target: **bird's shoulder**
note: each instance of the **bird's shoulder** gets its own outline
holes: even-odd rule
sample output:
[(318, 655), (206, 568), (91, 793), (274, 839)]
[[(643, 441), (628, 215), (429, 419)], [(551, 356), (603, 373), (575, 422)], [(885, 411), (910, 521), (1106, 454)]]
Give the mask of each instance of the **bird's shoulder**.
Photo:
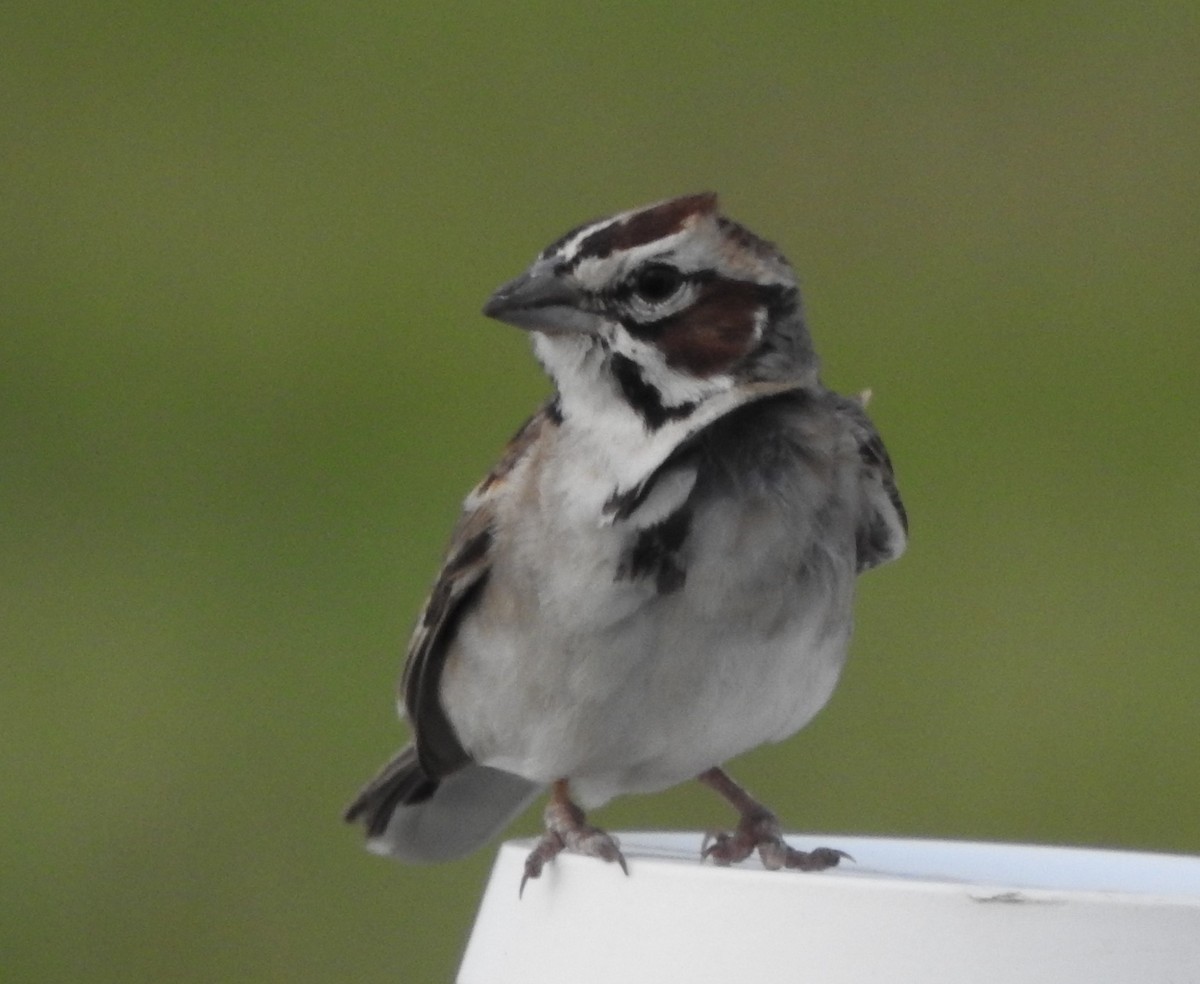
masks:
[[(638, 491), (642, 500), (652, 497), (658, 481), (683, 469), (695, 471), (693, 498), (786, 499), (794, 508), (817, 511), (833, 502), (852, 511), (859, 572), (897, 558), (906, 547), (908, 524), (888, 450), (865, 409), (865, 397), (846, 397), (821, 387), (801, 387), (747, 403), (716, 420), (682, 444)], [(632, 502), (624, 504), (627, 512), (637, 504)]]

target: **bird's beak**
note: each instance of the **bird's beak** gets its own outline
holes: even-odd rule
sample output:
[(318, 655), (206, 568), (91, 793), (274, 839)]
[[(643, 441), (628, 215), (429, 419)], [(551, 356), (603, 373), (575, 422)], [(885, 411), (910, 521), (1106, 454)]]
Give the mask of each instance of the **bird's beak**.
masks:
[(483, 308), (484, 315), (521, 328), (552, 334), (594, 330), (597, 317), (586, 309), (584, 293), (553, 272), (552, 268), (536, 264), (530, 270), (496, 290)]

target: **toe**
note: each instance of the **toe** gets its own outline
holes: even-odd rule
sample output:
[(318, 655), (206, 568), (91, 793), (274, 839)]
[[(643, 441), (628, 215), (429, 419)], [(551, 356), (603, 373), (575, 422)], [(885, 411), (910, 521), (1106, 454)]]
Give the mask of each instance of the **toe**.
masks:
[(709, 859), (719, 866), (728, 866), (741, 861), (748, 857), (753, 851), (755, 845), (753, 841), (745, 837), (727, 833), (718, 833), (706, 837), (702, 849), (702, 859)]
[(548, 831), (539, 840), (537, 844), (527, 857), (525, 862), (523, 875), (519, 888), (519, 899), (522, 895), (526, 884), (530, 879), (536, 879), (540, 877), (546, 863), (561, 853), (565, 846), (563, 839), (556, 832)]
[(628, 875), (628, 867), (616, 838), (597, 828), (586, 827), (566, 838), (568, 851), (594, 857), (612, 863), (618, 863), (624, 872)]
[(843, 858), (853, 861), (849, 854), (840, 850), (824, 847), (819, 847), (810, 852), (804, 852), (788, 849), (784, 865), (789, 868), (804, 871), (822, 871), (837, 866)]

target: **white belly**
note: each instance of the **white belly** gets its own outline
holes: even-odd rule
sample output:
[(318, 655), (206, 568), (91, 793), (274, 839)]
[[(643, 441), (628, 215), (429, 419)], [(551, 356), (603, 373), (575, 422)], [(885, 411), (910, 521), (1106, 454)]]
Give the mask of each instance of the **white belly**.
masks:
[(443, 676), (443, 700), (463, 744), (478, 761), (543, 783), (565, 776), (582, 806), (593, 807), (620, 793), (655, 791), (688, 779), (758, 745), (787, 737), (806, 724), (829, 699), (843, 664), (849, 637), (853, 568), (781, 536), (779, 525), (757, 517), (723, 515), (715, 506), (695, 516), (684, 588), (660, 597), (650, 581), (614, 580), (624, 540), (613, 528), (542, 529), (540, 537), (508, 555), (516, 570), (495, 569), (480, 607), (461, 627)]

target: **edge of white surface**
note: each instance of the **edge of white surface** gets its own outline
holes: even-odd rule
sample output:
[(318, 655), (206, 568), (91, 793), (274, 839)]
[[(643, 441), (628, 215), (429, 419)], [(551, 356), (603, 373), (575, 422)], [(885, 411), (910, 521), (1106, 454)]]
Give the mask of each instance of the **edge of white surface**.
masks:
[(960, 984), (965, 980), (987, 980), (990, 984), (1150, 982), (1183, 980), (1200, 965), (1200, 857), (1080, 847), (805, 834), (786, 837), (802, 851), (823, 845), (844, 850), (856, 859), (824, 872), (765, 871), (755, 859), (725, 869), (701, 862), (699, 832), (616, 832), (629, 866), (628, 878), (617, 865), (571, 854), (559, 855), (517, 898), (525, 858), (534, 840), (511, 841), (501, 845), (460, 970), (459, 984), (676, 980), (693, 982), (753, 979), (760, 983), (798, 980), (798, 962), (824, 984), (876, 981)]
[[(845, 851), (853, 858), (820, 873), (790, 873), (858, 881), (901, 881), (909, 889), (920, 885), (966, 887), (1005, 891), (1112, 895), (1200, 905), (1200, 856), (1065, 845), (864, 836), (837, 834), (788, 834), (787, 842), (802, 851), (825, 845)], [(701, 832), (627, 831), (615, 833), (632, 870), (638, 862), (657, 862), (701, 868), (709, 877), (735, 878), (771, 876), (755, 856), (737, 865), (724, 868), (700, 861)], [(501, 846), (526, 853), (534, 847), (534, 839), (510, 841)]]

